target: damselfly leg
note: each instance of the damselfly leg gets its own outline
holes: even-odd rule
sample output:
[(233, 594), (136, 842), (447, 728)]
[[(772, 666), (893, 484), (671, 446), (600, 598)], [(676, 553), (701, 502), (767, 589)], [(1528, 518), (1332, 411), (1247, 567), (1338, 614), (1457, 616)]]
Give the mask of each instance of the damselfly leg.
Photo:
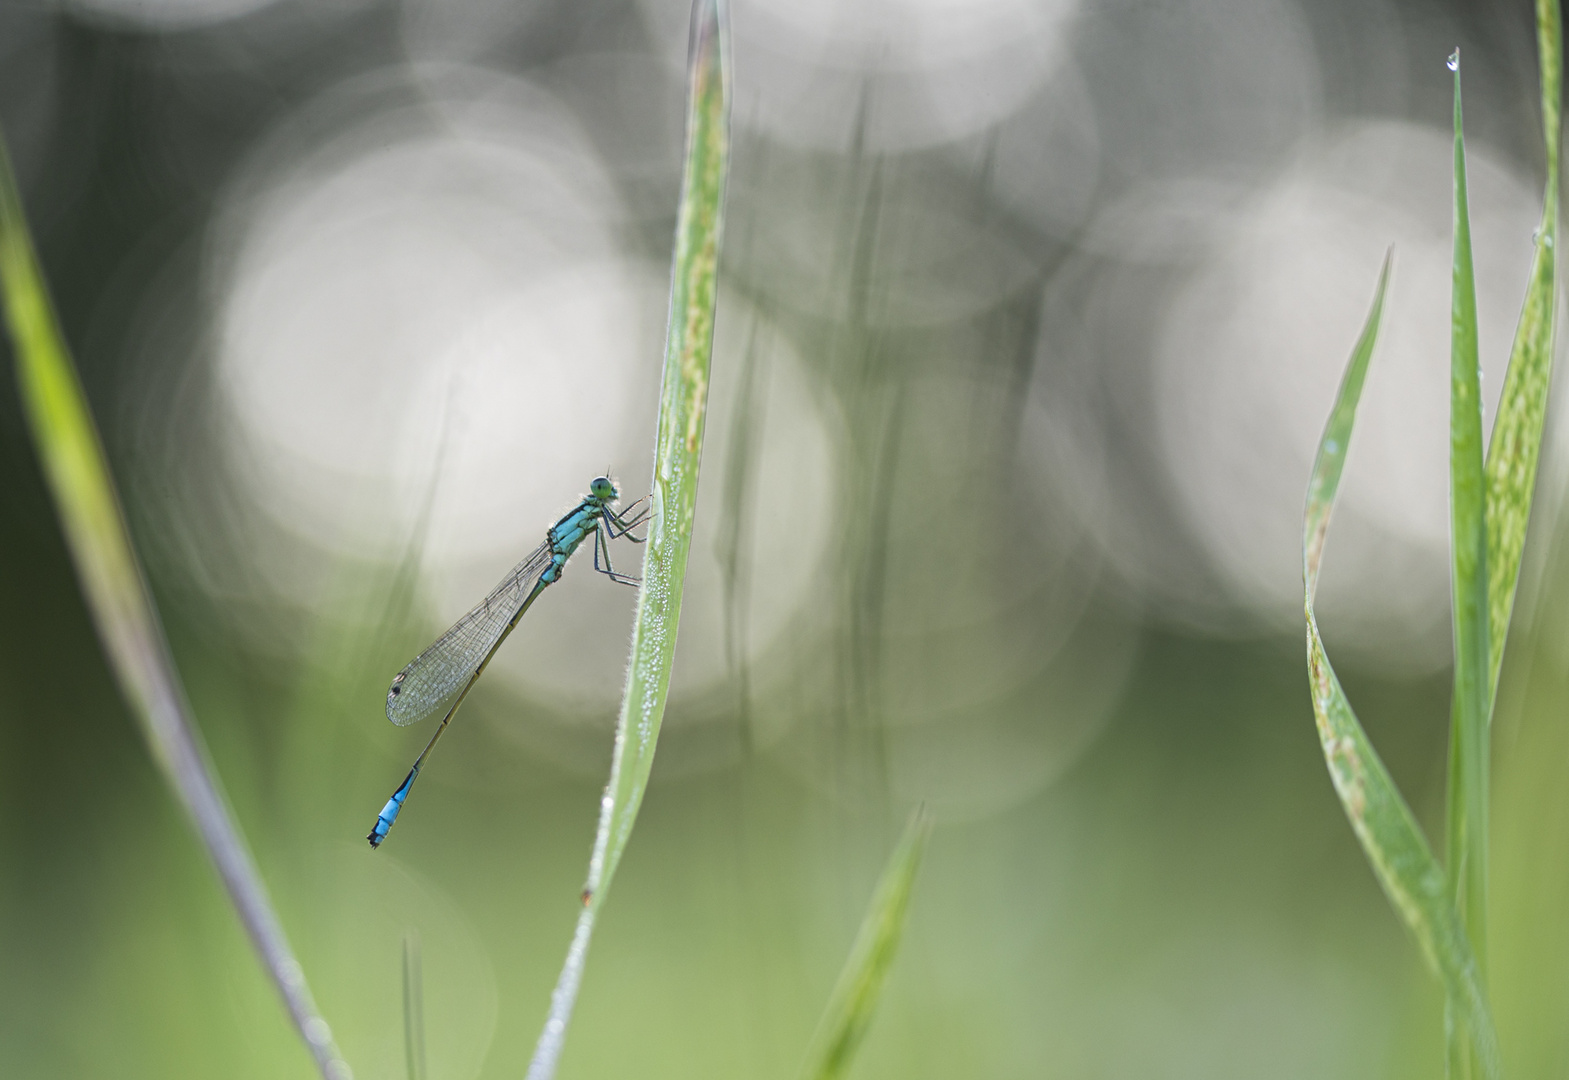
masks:
[(633, 502), (619, 515), (607, 508), (605, 512), (606, 527), (612, 539), (625, 538), (634, 543), (646, 543), (647, 536), (641, 538), (631, 535), (630, 530), (647, 521), (651, 513), (651, 507), (646, 507), (638, 514), (629, 520), (625, 517), (639, 504), (646, 501), (646, 496)]
[[(595, 528), (595, 539), (593, 557), (594, 569), (618, 583), (636, 586), (641, 585), (641, 579), (616, 572), (611, 563), (609, 546), (608, 525)], [(624, 532), (609, 534), (619, 538), (628, 535)], [(604, 565), (600, 565), (601, 550), (603, 551)]]

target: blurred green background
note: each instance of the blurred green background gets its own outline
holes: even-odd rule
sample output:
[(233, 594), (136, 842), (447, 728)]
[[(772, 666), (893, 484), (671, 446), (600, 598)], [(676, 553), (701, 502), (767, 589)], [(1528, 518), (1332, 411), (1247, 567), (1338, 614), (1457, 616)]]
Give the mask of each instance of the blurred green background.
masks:
[[(859, 1077), (1419, 1077), (1441, 1069), (1440, 999), (1365, 865), (1325, 776), (1303, 682), (1299, 534), (1310, 455), (1390, 242), (1397, 270), (1328, 557), (1319, 617), (1354, 704), (1431, 835), (1441, 815), (1448, 702), (1446, 503), (1449, 50), (1462, 46), (1486, 385), (1496, 393), (1527, 269), (1542, 172), (1530, 6), (1351, 0), (747, 2), (734, 4), (734, 142), (709, 438), (675, 687), (651, 789), (592, 952), (561, 1075), (793, 1077), (881, 866), (910, 808), (924, 799), (939, 821)], [(540, 602), (497, 658), (381, 852), (362, 837), (426, 736), (382, 719), (390, 675), (497, 580), (608, 465), (631, 499), (646, 488), (680, 148), (685, 5), (635, 0), (2, 0), (0, 109), (51, 283), (203, 732), (323, 1009), (360, 1078), (404, 1076), (400, 959), (406, 934), (421, 940), (432, 1079), (520, 1075), (571, 933), (608, 760), (633, 597), (578, 565)], [(5, 1077), (312, 1075), (200, 851), (128, 720), (89, 624), (7, 377), (0, 388), (0, 1067)], [(1495, 784), (1493, 994), (1510, 1075), (1559, 1076), (1569, 1056), (1569, 765), (1564, 456), (1552, 421), (1501, 696)]]

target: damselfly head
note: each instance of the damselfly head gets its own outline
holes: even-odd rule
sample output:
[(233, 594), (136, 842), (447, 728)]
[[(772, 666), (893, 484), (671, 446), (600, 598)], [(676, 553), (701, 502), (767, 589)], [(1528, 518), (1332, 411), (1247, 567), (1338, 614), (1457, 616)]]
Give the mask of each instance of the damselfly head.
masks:
[(592, 495), (597, 499), (604, 501), (610, 501), (618, 498), (618, 493), (613, 483), (608, 476), (600, 476), (593, 479), (590, 486)]

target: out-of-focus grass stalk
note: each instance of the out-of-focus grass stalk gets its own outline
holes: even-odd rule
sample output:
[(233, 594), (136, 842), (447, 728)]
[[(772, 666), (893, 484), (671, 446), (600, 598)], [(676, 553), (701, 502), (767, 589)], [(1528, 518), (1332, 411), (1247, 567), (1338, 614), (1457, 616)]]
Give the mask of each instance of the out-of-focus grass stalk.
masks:
[(913, 885), (931, 829), (931, 818), (923, 809), (918, 809), (911, 819), (898, 846), (890, 856), (814, 1036), (801, 1073), (802, 1080), (836, 1080), (845, 1075), (868, 1028), (882, 991), (883, 983), (900, 944)]
[(584, 905), (527, 1074), (529, 1080), (548, 1080), (554, 1075), (580, 984), (593, 926), (634, 824), (650, 772), (667, 698), (692, 530), (705, 421), (714, 320), (722, 211), (728, 160), (729, 88), (727, 19), (722, 0), (694, 0), (689, 45), (689, 86), (684, 167), (674, 246), (670, 300), (650, 502), (652, 513), (632, 639), (631, 656), (611, 767), (583, 896)]
[(421, 942), (417, 934), (412, 930), (405, 934), (403, 946), (403, 979), (405, 1050), (407, 1080), (426, 1080), (425, 1025), (423, 1003), (423, 984)]
[(1313, 608), (1327, 530), (1367, 369), (1380, 326), (1391, 261), (1386, 256), (1370, 314), (1349, 361), (1315, 459), (1305, 508), (1303, 544), (1306, 634), (1311, 696), (1321, 747), (1337, 794), (1380, 884), (1413, 935), (1426, 962), (1440, 980), (1458, 1021), (1467, 1027), (1483, 1076), (1493, 1080), (1500, 1074), (1497, 1041), (1478, 965), (1450, 896), (1443, 869), (1433, 855), (1415, 819), (1363, 730), (1326, 655)]
[(42, 279), (7, 152), (0, 139), (0, 288), (15, 354), (22, 404), (90, 611), (121, 688), (163, 774), (188, 812), (262, 961), (325, 1079), (346, 1080), (351, 1074), (313, 1002), (300, 964), (296, 961), (247, 848), (222, 795), (196, 729), (124, 521), (107, 463)]
[(1557, 295), (1555, 251), (1561, 143), (1562, 44), (1559, 0), (1536, 0), (1546, 180), (1542, 216), (1536, 237), (1533, 261), (1486, 460), (1486, 496), (1490, 666), (1491, 693), (1495, 696), (1523, 553), (1540, 454), (1556, 328)]
[[(1448, 60), (1454, 77), (1453, 232), (1451, 328), (1451, 429), (1450, 452), (1451, 549), (1454, 656), (1446, 825), (1446, 866), (1451, 897), (1465, 928), (1481, 979), (1486, 973), (1486, 883), (1490, 759), (1487, 715), (1491, 701), (1486, 552), (1485, 493), (1477, 318), (1462, 119), (1460, 57), (1458, 48)], [(1453, 1002), (1445, 1012), (1450, 1077), (1455, 1080), (1476, 1075), (1468, 1030), (1452, 1016)]]

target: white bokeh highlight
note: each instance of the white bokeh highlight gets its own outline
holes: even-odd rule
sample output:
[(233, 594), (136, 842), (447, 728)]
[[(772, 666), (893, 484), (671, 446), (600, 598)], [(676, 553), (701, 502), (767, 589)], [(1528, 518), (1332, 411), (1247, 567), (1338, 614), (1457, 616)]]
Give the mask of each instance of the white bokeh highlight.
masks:
[[(292, 167), (261, 166), (235, 188), (211, 262), (218, 303), (216, 382), (256, 505), (328, 560), (394, 562), (417, 552), (422, 564), (418, 604), (433, 637), (489, 591), (582, 495), (592, 477), (610, 471), (628, 504), (647, 492), (667, 304), (666, 271), (624, 250), (619, 233), (626, 214), (600, 162), (567, 111), (546, 92), (517, 80), (447, 66), (421, 69), (416, 103), (356, 111), (351, 126), (308, 143), (286, 133), (258, 161), (284, 160)], [(767, 648), (796, 610), (827, 543), (834, 498), (832, 425), (789, 342), (745, 304), (729, 301), (720, 321), (707, 466), (683, 620), (677, 693), (697, 690), (727, 675), (726, 604), (716, 543), (734, 373), (748, 351), (763, 368), (756, 469), (746, 641), (753, 652)], [(486, 690), (508, 686), (599, 723), (620, 699), (634, 591), (592, 572), (592, 552), (585, 547), (560, 586), (547, 592), (488, 669)], [(271, 587), (298, 605), (324, 604), (319, 567), (274, 570)], [(618, 541), (612, 551), (618, 571), (639, 573), (643, 549)]]
[[(1187, 521), (1239, 598), (1281, 624), (1301, 619), (1301, 509), (1312, 458), (1347, 358), (1367, 312), (1385, 247), (1395, 245), (1395, 271), (1352, 442), (1324, 575), (1326, 625), (1387, 662), (1442, 663), (1447, 660), (1447, 602), (1451, 137), (1445, 132), (1394, 123), (1358, 125), (1306, 150), (1300, 164), (1231, 219), (1224, 243), (1175, 297), (1166, 314), (1155, 374), (1163, 456)], [(1470, 192), (1488, 425), (1503, 375), (1529, 261), (1539, 198), (1524, 182), (1473, 140), (1469, 148)]]
[[(732, 5), (731, 22), (738, 73), (734, 121), (790, 145), (844, 151), (857, 141), (870, 151), (900, 151), (939, 145), (986, 129), (1015, 112), (1063, 62), (1068, 31), (1080, 0), (871, 0), (849, 4), (825, 0), (743, 0)], [(689, 6), (669, 0), (642, 0), (672, 68), (684, 72)]]

